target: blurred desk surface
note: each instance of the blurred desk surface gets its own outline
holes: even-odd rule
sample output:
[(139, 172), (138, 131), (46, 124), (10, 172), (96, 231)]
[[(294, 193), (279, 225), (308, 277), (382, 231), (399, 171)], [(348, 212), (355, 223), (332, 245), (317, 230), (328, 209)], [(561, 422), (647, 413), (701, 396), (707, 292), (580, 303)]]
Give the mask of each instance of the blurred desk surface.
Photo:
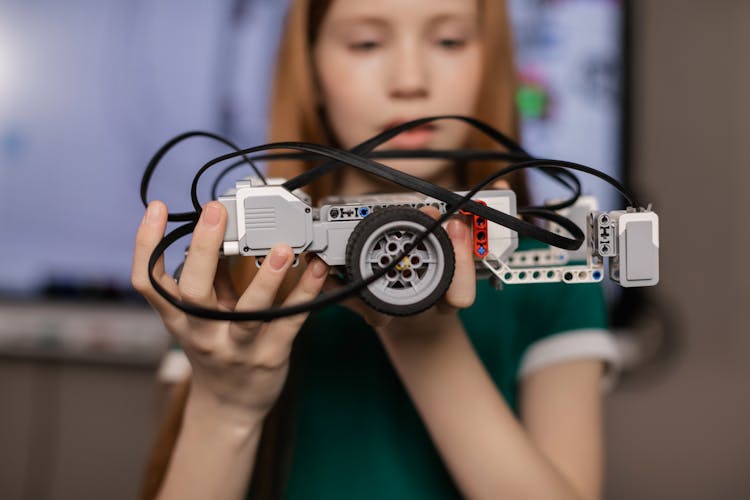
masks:
[(169, 345), (169, 336), (158, 317), (150, 308), (133, 305), (121, 305), (102, 303), (45, 302), (0, 302), (0, 356), (26, 359), (75, 361), (119, 364), (156, 365)]

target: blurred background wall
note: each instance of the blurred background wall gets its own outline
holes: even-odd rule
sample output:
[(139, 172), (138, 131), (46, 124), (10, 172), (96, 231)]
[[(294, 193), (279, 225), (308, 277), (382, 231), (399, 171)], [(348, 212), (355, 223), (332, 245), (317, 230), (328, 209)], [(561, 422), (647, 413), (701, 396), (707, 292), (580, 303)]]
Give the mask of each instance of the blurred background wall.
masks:
[[(750, 196), (750, 140), (750, 3), (746, 0), (634, 0), (633, 10), (632, 179), (661, 216), (662, 279), (654, 294), (675, 319), (681, 341), (678, 358), (625, 380), (607, 400), (607, 499), (725, 499), (750, 498), (750, 392), (747, 387), (750, 380), (750, 272), (742, 265), (750, 242)], [(14, 500), (25, 498), (78, 499), (84, 498), (133, 499), (162, 398), (155, 381), (156, 359), (124, 356), (115, 364), (108, 360), (79, 363), (11, 358), (0, 358), (0, 498)], [(147, 312), (133, 310), (142, 331), (160, 327)]]
[(750, 273), (744, 263), (750, 239), (750, 84), (750, 2), (743, 0), (637, 0), (634, 7), (633, 175), (645, 198), (653, 201), (661, 219), (661, 282), (655, 291), (678, 317), (683, 347), (675, 366), (646, 383), (620, 387), (608, 400), (608, 499), (727, 499), (750, 498), (750, 388)]

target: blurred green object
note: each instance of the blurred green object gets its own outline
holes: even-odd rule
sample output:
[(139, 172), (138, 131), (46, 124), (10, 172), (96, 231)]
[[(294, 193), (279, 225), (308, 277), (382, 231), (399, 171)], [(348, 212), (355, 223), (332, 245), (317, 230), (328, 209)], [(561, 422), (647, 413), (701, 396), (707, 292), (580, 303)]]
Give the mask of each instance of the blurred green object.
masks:
[(542, 119), (546, 114), (547, 108), (549, 100), (547, 92), (540, 86), (526, 83), (522, 85), (519, 89), (516, 96), (516, 102), (521, 114), (523, 118), (530, 119)]

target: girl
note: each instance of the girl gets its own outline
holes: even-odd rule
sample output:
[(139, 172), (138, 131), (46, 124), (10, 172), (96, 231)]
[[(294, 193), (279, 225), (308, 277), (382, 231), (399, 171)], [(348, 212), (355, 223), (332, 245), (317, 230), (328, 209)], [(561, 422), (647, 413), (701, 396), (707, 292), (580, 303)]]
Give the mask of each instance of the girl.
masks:
[[(132, 284), (148, 299), (180, 344), (191, 365), (191, 381), (158, 444), (152, 466), (165, 465), (165, 473), (152, 473), (143, 496), (165, 498), (379, 498), (600, 498), (602, 489), (601, 380), (603, 365), (615, 353), (606, 331), (601, 293), (597, 286), (527, 285), (495, 291), (484, 281), (476, 283), (468, 228), (457, 219), (447, 225), (456, 256), (456, 275), (442, 303), (414, 317), (392, 318), (373, 312), (357, 301), (318, 312), (264, 323), (213, 322), (190, 317), (169, 306), (150, 286), (147, 275), (147, 258), (165, 231), (167, 209), (161, 202), (151, 202), (137, 234)], [(489, 0), (293, 0), (280, 50), (272, 105), (271, 140), (305, 140), (348, 148), (387, 128), (416, 117), (443, 114), (472, 115), (512, 135), (515, 131), (513, 51), (505, 2)], [(285, 305), (310, 300), (323, 289), (329, 271), (323, 262), (312, 257), (303, 272), (290, 271), (293, 251), (284, 243), (275, 247), (258, 271), (244, 259), (217, 267), (227, 216), (221, 204), (212, 201), (203, 208), (178, 285), (157, 265), (156, 277), (172, 294), (204, 307), (242, 310), (268, 308), (279, 296)], [(443, 121), (405, 133), (384, 145), (390, 149), (492, 147), (459, 122)], [(454, 189), (476, 183), (498, 165), (459, 165), (440, 160), (388, 161), (390, 166)], [(393, 187), (345, 167), (337, 175), (319, 180), (310, 191), (315, 201), (326, 195), (393, 191)], [(291, 178), (307, 166), (289, 161), (270, 164), (270, 175)], [(520, 174), (508, 178), (522, 205), (527, 201), (524, 179)]]

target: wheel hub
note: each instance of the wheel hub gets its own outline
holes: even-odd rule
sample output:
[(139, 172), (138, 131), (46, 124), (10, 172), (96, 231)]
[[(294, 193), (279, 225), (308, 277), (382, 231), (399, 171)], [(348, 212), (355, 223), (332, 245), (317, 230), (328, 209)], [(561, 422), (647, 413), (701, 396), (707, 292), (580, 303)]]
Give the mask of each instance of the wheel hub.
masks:
[(403, 271), (410, 268), (410, 261), (408, 256), (405, 256), (400, 263), (395, 266), (395, 269), (399, 271)]

